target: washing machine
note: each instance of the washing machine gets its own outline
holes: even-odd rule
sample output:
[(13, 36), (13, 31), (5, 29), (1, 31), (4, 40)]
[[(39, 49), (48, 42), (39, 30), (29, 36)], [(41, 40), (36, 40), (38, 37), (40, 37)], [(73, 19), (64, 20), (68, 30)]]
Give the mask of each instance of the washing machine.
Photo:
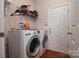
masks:
[(39, 31), (35, 30), (23, 30), (19, 31), (11, 31), (8, 33), (8, 37), (9, 51), (9, 57), (14, 58), (36, 58), (40, 57), (40, 42)]
[(40, 30), (40, 45), (41, 49), (40, 52), (40, 56), (42, 56), (47, 49), (48, 45), (48, 38), (47, 31), (44, 30)]

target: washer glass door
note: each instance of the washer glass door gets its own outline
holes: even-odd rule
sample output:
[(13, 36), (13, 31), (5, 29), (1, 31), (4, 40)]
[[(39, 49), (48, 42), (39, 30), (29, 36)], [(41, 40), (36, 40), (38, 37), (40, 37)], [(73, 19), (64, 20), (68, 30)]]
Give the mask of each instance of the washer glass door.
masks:
[(31, 40), (30, 38), (29, 41), (26, 47), (26, 52), (27, 56), (31, 58), (31, 57), (35, 57), (39, 54), (40, 48), (40, 41), (39, 36), (35, 35), (36, 36), (32, 36)]

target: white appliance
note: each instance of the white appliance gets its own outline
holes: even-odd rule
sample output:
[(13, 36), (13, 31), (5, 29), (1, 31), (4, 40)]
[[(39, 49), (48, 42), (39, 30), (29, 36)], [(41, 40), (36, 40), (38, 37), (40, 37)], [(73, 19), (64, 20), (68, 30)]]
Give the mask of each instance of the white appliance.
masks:
[(39, 31), (35, 30), (22, 30), (20, 31), (10, 31), (8, 35), (9, 51), (9, 57), (14, 58), (36, 58), (40, 56), (40, 44)]
[(40, 51), (40, 56), (42, 56), (46, 50), (48, 46), (48, 38), (47, 31), (44, 30), (40, 30), (40, 41), (41, 51), (40, 49), (41, 53)]

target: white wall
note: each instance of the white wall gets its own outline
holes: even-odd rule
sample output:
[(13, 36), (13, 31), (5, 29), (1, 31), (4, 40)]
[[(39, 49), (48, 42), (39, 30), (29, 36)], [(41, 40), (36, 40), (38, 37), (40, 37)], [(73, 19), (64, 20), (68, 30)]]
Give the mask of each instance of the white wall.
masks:
[(48, 10), (48, 7), (47, 2), (48, 4), (47, 0), (35, 0), (35, 8), (38, 12), (39, 13), (39, 17), (36, 21), (37, 29), (44, 29), (44, 25), (48, 24), (47, 23), (48, 17), (48, 12), (47, 14)]
[(39, 17), (37, 21), (36, 22), (37, 28), (40, 29), (44, 29), (44, 26), (47, 25), (48, 15), (48, 10), (49, 8), (53, 8), (59, 6), (66, 4), (67, 4), (68, 0), (34, 0), (35, 4), (34, 2), (35, 6), (35, 8), (38, 12), (39, 13)]
[[(28, 4), (26, 5), (30, 4), (31, 5), (30, 9), (32, 10), (36, 9), (37, 10), (39, 14), (39, 18), (35, 21), (30, 20), (30, 25), (31, 23), (32, 27), (39, 29), (44, 29), (47, 24), (48, 20), (47, 22), (48, 18), (48, 9), (51, 8), (56, 7), (62, 5), (67, 4), (67, 0), (12, 0), (12, 4), (10, 5), (10, 9), (7, 15), (7, 17), (5, 17), (5, 26), (6, 24), (5, 29), (6, 34), (9, 29), (10, 31), (10, 28), (14, 27), (14, 22), (13, 24), (14, 20), (12, 20), (16, 18), (17, 17), (12, 17), (9, 15), (15, 11), (17, 6), (19, 6), (23, 4)], [(32, 25), (35, 24), (34, 26)], [(28, 20), (28, 22), (29, 22), (29, 21)]]
[(32, 6), (30, 8), (30, 10), (34, 10), (34, 4), (33, 0), (12, 0), (12, 2), (10, 6), (9, 5), (10, 8), (8, 12), (6, 17), (5, 18), (5, 32), (7, 36), (7, 32), (10, 30), (12, 30), (10, 29), (16, 26), (14, 25), (18, 22), (15, 22), (19, 20), (17, 19), (22, 19), (23, 22), (26, 22), (30, 24), (32, 29), (33, 28), (36, 27), (34, 25), (35, 23), (34, 22), (36, 21), (32, 20), (27, 20), (25, 21), (26, 18), (23, 18), (23, 16), (18, 17), (20, 16), (10, 16), (10, 14), (14, 12), (17, 8), (19, 6), (24, 4)]

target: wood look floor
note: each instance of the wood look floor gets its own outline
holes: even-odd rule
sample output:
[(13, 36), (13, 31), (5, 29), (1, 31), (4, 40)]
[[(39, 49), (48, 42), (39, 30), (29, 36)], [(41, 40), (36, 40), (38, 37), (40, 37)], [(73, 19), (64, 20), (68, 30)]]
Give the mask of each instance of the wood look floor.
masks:
[(71, 57), (67, 54), (55, 51), (47, 50), (46, 51), (40, 58), (69, 58)]

